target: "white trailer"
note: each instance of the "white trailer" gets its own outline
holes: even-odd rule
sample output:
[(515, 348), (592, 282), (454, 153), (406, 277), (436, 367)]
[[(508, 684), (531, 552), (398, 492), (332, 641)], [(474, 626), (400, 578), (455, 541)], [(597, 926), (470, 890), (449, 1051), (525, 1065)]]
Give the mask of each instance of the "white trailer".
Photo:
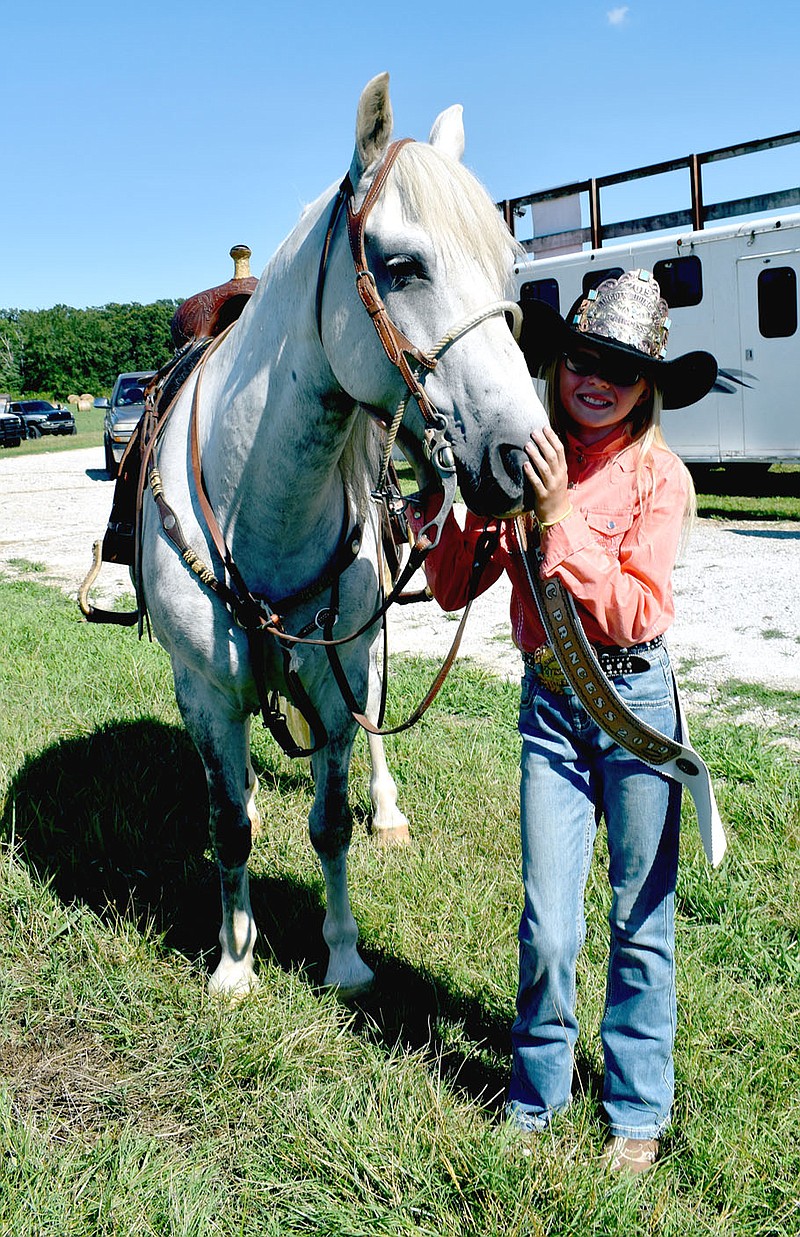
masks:
[[(593, 181), (580, 183), (500, 204), (511, 226), (529, 208), (535, 224), (538, 206), (550, 225), (561, 216), (562, 226), (521, 242), (534, 255), (518, 263), (515, 272), (519, 300), (544, 299), (566, 316), (575, 301), (604, 279), (641, 266), (653, 272), (670, 307), (669, 357), (697, 348), (712, 352), (719, 364), (719, 378), (714, 390), (696, 405), (665, 414), (663, 428), (670, 445), (687, 462), (699, 464), (758, 464), (800, 461), (800, 214), (773, 214), (755, 221), (706, 227), (707, 220), (800, 203), (800, 188), (703, 207), (700, 171), (705, 163), (800, 140), (800, 132), (768, 140)], [(692, 209), (601, 227), (599, 217), (600, 187), (686, 166), (692, 174)], [(589, 193), (591, 227), (575, 227), (579, 192)], [(603, 245), (605, 237), (617, 238), (628, 233), (646, 234), (641, 238)], [(693, 225), (686, 231), (677, 230), (686, 219)], [(572, 228), (562, 227), (572, 211)]]

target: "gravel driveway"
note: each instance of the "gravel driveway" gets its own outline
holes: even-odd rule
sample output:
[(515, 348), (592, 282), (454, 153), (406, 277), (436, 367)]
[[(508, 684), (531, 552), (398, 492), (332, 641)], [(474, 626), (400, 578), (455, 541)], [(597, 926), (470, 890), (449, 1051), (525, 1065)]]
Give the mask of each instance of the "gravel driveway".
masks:
[[(669, 643), (677, 666), (689, 682), (711, 686), (733, 678), (800, 692), (800, 522), (698, 520), (687, 551), (675, 571), (676, 617)], [(18, 456), (7, 450), (0, 457), (0, 492), (2, 496), (2, 527), (0, 533), (0, 571), (5, 578), (19, 576), (52, 582), (74, 596), (91, 563), (91, 544), (103, 533), (111, 507), (113, 486), (104, 469), (101, 448)], [(501, 675), (516, 679), (520, 671), (520, 661), (510, 641), (508, 615), (509, 587), (503, 579), (474, 604), (460, 652)], [(391, 617), (391, 649), (442, 658), (455, 633), (455, 620), (432, 603), (396, 608)], [(102, 606), (131, 586), (126, 570), (106, 564), (92, 596)]]

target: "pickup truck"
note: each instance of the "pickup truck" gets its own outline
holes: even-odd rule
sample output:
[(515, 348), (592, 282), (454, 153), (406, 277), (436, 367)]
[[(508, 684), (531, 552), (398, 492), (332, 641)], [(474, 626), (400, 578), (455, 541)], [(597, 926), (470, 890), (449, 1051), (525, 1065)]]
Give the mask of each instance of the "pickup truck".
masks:
[(61, 435), (71, 435), (76, 433), (76, 424), (72, 412), (68, 409), (54, 405), (49, 401), (41, 399), (11, 401), (10, 411), (20, 418), (25, 428), (25, 437), (30, 438), (38, 438), (44, 434)]
[(7, 396), (0, 395), (0, 447), (15, 447), (20, 445), (22, 439), (25, 435), (25, 429), (20, 418), (9, 411), (10, 402)]

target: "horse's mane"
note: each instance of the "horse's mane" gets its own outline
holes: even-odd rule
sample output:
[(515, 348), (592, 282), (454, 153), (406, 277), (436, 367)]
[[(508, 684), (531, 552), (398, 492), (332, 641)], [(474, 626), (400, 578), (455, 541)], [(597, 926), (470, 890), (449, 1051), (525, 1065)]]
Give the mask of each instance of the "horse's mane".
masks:
[(463, 262), (465, 256), (475, 259), (491, 280), (499, 282), (499, 290), (505, 292), (509, 285), (514, 260), (522, 252), (483, 185), (460, 163), (427, 144), (412, 142), (402, 148), (395, 166), (397, 182), (404, 213), (408, 220), (418, 222), (435, 236), (449, 262)]
[(378, 478), (382, 452), (383, 434), (365, 410), (361, 409), (352, 420), (352, 425), (339, 461), (339, 467), (348, 496), (354, 509), (362, 512), (366, 509), (371, 491)]

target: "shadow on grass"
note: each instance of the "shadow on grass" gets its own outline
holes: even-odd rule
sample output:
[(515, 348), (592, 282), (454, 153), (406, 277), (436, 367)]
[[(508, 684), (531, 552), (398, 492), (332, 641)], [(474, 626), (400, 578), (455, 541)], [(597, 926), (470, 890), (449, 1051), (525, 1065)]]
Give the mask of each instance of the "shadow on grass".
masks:
[(23, 858), (36, 876), (50, 881), (55, 892), (64, 902), (81, 901), (102, 917), (112, 920), (118, 915), (143, 927), (149, 923), (172, 945), (196, 957), (213, 947), (219, 895), (207, 847), (207, 795), (202, 767), (187, 736), (180, 729), (150, 720), (108, 726), (85, 738), (65, 740), (30, 758), (16, 775), (10, 787), (2, 825), (5, 840), (13, 836)]
[[(86, 738), (65, 740), (29, 760), (13, 779), (0, 827), (5, 841), (14, 839), (19, 855), (38, 879), (47, 880), (63, 902), (80, 901), (112, 923), (119, 917), (163, 936), (165, 945), (209, 966), (215, 961), (219, 923), (219, 881), (208, 841), (206, 789), (202, 766), (185, 731), (152, 720), (111, 725)], [(362, 953), (378, 975), (374, 991), (353, 1006), (355, 1032), (392, 1051), (396, 1045), (424, 1052), (455, 1088), (476, 1102), (497, 1107), (507, 1086), (510, 1055), (510, 1029), (507, 1014), (422, 972), (399, 957), (375, 952), (364, 941)], [(321, 983), (328, 955), (321, 936), (324, 908), (317, 887), (287, 875), (273, 878), (251, 874), (251, 898), (260, 933), (260, 952), (288, 971), (302, 974), (313, 987)], [(294, 791), (307, 775), (268, 772), (276, 787)], [(584, 1092), (599, 1094), (599, 1081), (578, 1062)]]

